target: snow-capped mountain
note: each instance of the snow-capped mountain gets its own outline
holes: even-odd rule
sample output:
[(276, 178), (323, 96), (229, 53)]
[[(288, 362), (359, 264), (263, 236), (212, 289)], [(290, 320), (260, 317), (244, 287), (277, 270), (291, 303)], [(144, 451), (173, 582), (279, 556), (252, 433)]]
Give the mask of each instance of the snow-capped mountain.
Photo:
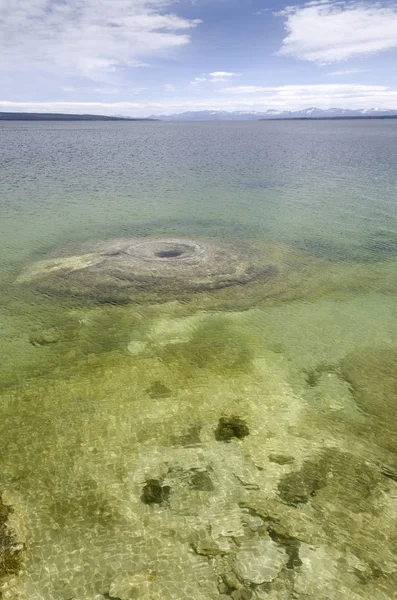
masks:
[(225, 111), (208, 110), (200, 111), (192, 111), (167, 115), (153, 115), (152, 118), (168, 121), (229, 121), (273, 119), (311, 119), (372, 117), (397, 117), (397, 109), (381, 109), (377, 108), (365, 109), (349, 109), (337, 108), (323, 109), (311, 107), (297, 111), (279, 111), (274, 109), (270, 109), (262, 112), (254, 111), (235, 111), (231, 112)]

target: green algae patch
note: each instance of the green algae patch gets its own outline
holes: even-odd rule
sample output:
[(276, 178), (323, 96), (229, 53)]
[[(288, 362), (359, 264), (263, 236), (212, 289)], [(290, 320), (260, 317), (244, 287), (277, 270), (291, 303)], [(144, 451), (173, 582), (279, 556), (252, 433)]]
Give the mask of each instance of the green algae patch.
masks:
[(142, 501), (146, 504), (162, 504), (163, 502), (167, 502), (171, 491), (170, 486), (162, 485), (161, 481), (154, 479), (149, 479), (145, 484), (142, 491)]
[(342, 506), (349, 510), (360, 512), (373, 512), (381, 492), (380, 484), (381, 480), (380, 474), (372, 467), (362, 460), (353, 455), (334, 449), (327, 449), (319, 454), (318, 458), (305, 461), (299, 471), (289, 473), (282, 477), (278, 485), (278, 493), (282, 501), (291, 506), (297, 507), (301, 504), (306, 504), (321, 492), (324, 496), (336, 494)]
[(84, 527), (98, 531), (107, 532), (110, 536), (117, 528), (117, 524), (122, 521), (121, 517), (117, 512), (111, 500), (111, 496), (100, 490), (94, 480), (81, 480), (78, 486), (71, 485), (69, 490), (54, 494), (54, 502), (48, 504), (48, 515), (55, 524), (62, 528), (68, 528), (72, 530), (84, 523)]
[(211, 478), (210, 473), (206, 470), (200, 470), (192, 469), (191, 473), (191, 477), (190, 484), (192, 488), (197, 491), (204, 492), (212, 492), (216, 489)]
[(172, 392), (165, 384), (158, 380), (155, 380), (149, 387), (146, 391), (149, 396), (154, 399), (164, 398), (168, 397), (172, 395)]
[(284, 476), (278, 485), (278, 492), (282, 501), (291, 506), (297, 507), (301, 503), (307, 503), (311, 498), (315, 496), (316, 492), (325, 486), (327, 481), (327, 472), (325, 468), (324, 461), (320, 459), (318, 463), (311, 461), (307, 461), (298, 472), (293, 472)]
[(222, 441), (227, 442), (234, 438), (238, 439), (242, 439), (249, 435), (249, 429), (245, 421), (239, 417), (235, 416), (229, 417), (221, 417), (221, 418), (215, 431), (215, 437), (217, 441)]
[(18, 306), (22, 311), (22, 315), (16, 315), (12, 309), (0, 309), (0, 321), (4, 334), (0, 340), (0, 348), (3, 358), (0, 367), (0, 374), (3, 390), (12, 388), (37, 377), (52, 379), (69, 376), (81, 370), (95, 369), (112, 358), (122, 360), (133, 332), (137, 335), (145, 334), (150, 317), (141, 306), (139, 311), (132, 307), (121, 307), (115, 306), (75, 308), (52, 302), (48, 303), (36, 304), (35, 312), (24, 313), (24, 304)]
[(342, 362), (341, 366), (342, 374), (351, 385), (357, 402), (365, 413), (378, 417), (386, 422), (390, 419), (393, 423), (397, 423), (397, 349), (380, 349), (359, 350), (348, 355)]
[(341, 374), (350, 385), (356, 402), (361, 411), (367, 416), (375, 430), (370, 435), (375, 437), (376, 442), (396, 453), (397, 451), (397, 348), (372, 348), (365, 350), (358, 350), (347, 355), (341, 364)]
[(254, 349), (251, 343), (252, 338), (233, 324), (227, 317), (215, 314), (202, 319), (193, 330), (188, 340), (180, 343), (171, 343), (158, 350), (157, 354), (164, 363), (187, 374), (199, 370), (207, 369), (218, 373), (246, 371), (250, 370), (254, 354)]

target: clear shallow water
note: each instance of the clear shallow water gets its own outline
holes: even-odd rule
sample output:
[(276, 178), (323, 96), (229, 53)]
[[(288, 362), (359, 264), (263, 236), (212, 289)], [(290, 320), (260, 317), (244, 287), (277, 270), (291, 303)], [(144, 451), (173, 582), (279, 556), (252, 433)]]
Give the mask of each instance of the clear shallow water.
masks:
[[(397, 584), (396, 530), (397, 502), (396, 315), (397, 215), (397, 121), (347, 121), (335, 122), (185, 123), (0, 123), (1, 207), (0, 349), (1, 402), (0, 541), (3, 597), (20, 600), (130, 598), (311, 598), (392, 598)], [(86, 241), (158, 235), (248, 241), (264, 253), (271, 247), (280, 273), (276, 284), (259, 283), (157, 303), (112, 305), (43, 294), (15, 282), (22, 269), (62, 249)], [(242, 418), (250, 434), (225, 442), (216, 434), (220, 418)], [(154, 503), (144, 503), (146, 482), (155, 479), (165, 489)]]

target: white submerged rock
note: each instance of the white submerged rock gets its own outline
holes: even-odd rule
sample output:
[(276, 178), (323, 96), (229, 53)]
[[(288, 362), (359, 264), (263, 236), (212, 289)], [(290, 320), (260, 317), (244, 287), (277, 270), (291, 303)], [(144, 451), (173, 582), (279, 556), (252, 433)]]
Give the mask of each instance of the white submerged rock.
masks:
[(246, 542), (236, 556), (235, 569), (236, 574), (242, 579), (258, 585), (264, 583), (273, 581), (278, 575), (288, 560), (286, 552), (269, 538), (265, 538)]

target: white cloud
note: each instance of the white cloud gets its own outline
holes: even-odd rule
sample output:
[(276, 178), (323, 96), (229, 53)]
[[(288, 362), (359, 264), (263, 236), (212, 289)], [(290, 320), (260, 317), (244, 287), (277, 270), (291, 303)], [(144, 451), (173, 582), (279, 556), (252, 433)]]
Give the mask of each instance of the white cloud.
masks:
[(375, 53), (397, 48), (397, 3), (383, 5), (377, 2), (335, 1), (325, 0), (310, 2), (302, 6), (289, 7), (278, 14), (286, 18), (285, 27), (287, 34), (279, 51), (280, 55), (289, 56), (324, 64)]
[(93, 88), (78, 87), (70, 86), (62, 86), (60, 89), (65, 92), (72, 93), (79, 93), (77, 94), (86, 93), (111, 94), (120, 94), (120, 88), (97, 87)]
[(389, 86), (356, 84), (292, 84), (294, 85), (272, 86), (233, 86), (224, 88), (220, 91), (224, 92), (238, 94), (277, 93), (284, 95), (297, 94), (303, 96), (314, 92), (322, 96), (326, 95), (327, 97), (331, 95), (340, 94), (344, 96), (348, 96), (352, 94), (363, 93), (370, 93), (389, 90)]
[(196, 86), (197, 86), (202, 83), (208, 80), (207, 79), (206, 77), (195, 77), (190, 83), (191, 85)]
[(162, 55), (189, 42), (190, 38), (184, 31), (196, 26), (200, 21), (185, 19), (166, 11), (172, 0), (67, 0), (0, 0), (0, 69), (13, 72), (37, 70), (43, 72), (60, 73), (71, 76), (83, 76), (98, 79), (105, 73), (113, 72), (121, 67), (142, 65), (146, 59)]
[(244, 97), (244, 102), (260, 104), (264, 107), (279, 108), (290, 110), (315, 106), (321, 108), (341, 107), (346, 108), (369, 108), (373, 107), (388, 108), (397, 108), (397, 88), (378, 85), (342, 84), (309, 84), (307, 85), (288, 85), (272, 87), (268, 86), (239, 86), (223, 88), (222, 92), (229, 96)]
[(172, 84), (165, 84), (164, 86), (164, 90), (168, 92), (174, 92), (176, 89), (174, 85)]
[(153, 114), (169, 114), (175, 112), (210, 109), (219, 110), (254, 110), (261, 111), (269, 109), (294, 110), (315, 106), (322, 108), (340, 107), (347, 108), (391, 108), (397, 109), (397, 89), (386, 86), (342, 84), (289, 85), (271, 87), (255, 86), (242, 86), (223, 88), (224, 95), (218, 95), (217, 99), (209, 98), (175, 98), (154, 102), (61, 102), (20, 102), (0, 101), (0, 110), (11, 111), (84, 113), (117, 115), (146, 116)]
[(195, 86), (200, 84), (206, 82), (214, 83), (229, 82), (232, 78), (240, 75), (239, 73), (222, 71), (216, 71), (202, 75), (204, 76), (194, 78), (190, 83)]
[(220, 82), (225, 82), (236, 76), (239, 76), (239, 74), (234, 72), (217, 71), (215, 72), (209, 73), (209, 75), (210, 81), (215, 83)]
[(344, 70), (340, 70), (326, 73), (327, 76), (343, 76), (360, 73), (365, 72), (367, 71), (363, 69), (346, 69)]
[(91, 90), (93, 93), (106, 94), (118, 94), (120, 93), (120, 89), (118, 88), (94, 88)]

